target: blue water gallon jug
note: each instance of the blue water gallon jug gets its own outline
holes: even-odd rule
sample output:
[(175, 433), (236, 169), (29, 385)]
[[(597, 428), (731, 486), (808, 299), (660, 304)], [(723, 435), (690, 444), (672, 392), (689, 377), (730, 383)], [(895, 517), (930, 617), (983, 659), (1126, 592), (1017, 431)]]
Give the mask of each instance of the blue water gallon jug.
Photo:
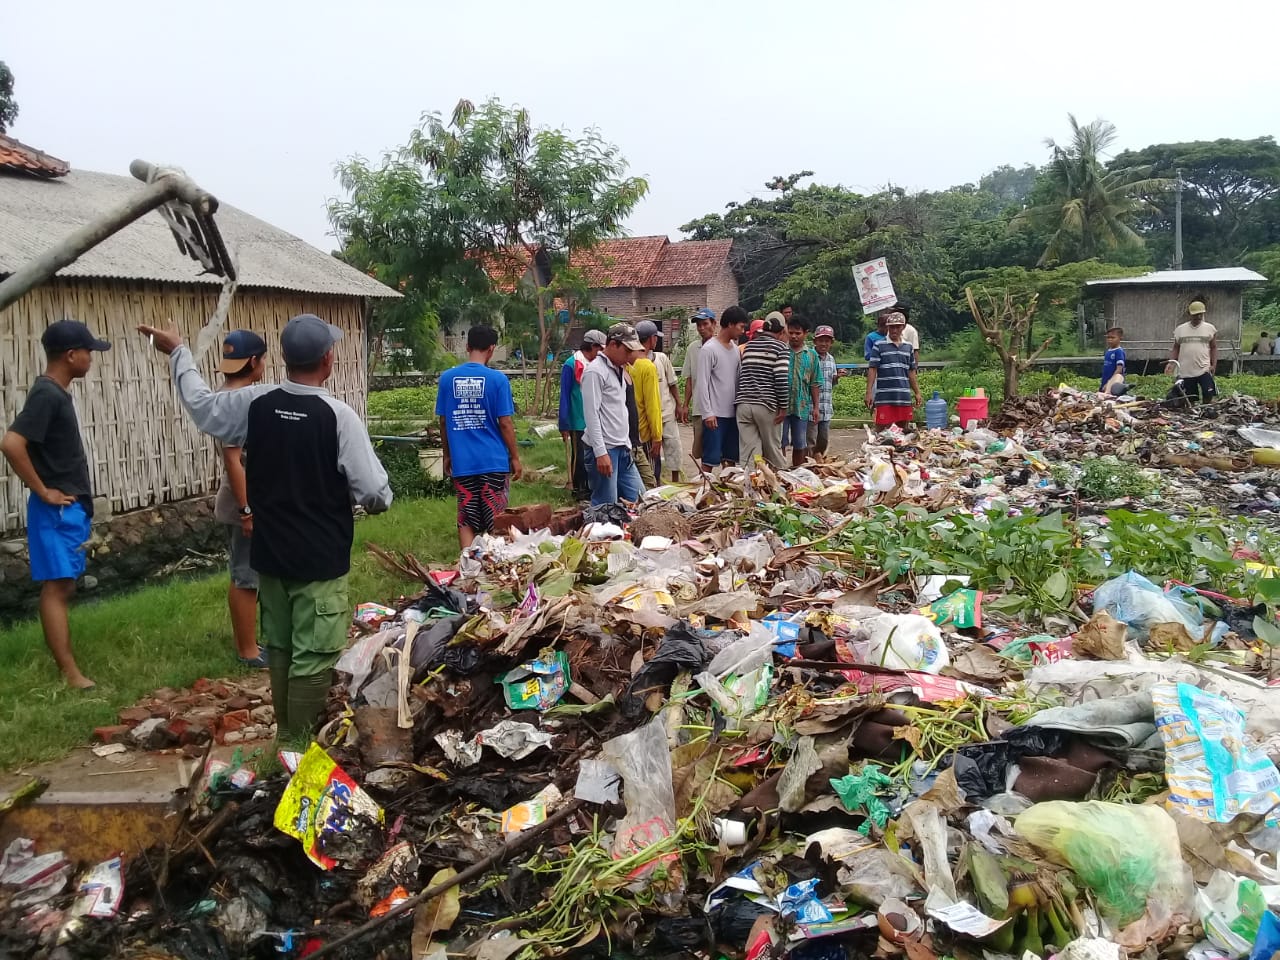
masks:
[(930, 429), (945, 429), (948, 421), (948, 405), (945, 399), (941, 398), (939, 392), (935, 390), (931, 399), (926, 402), (925, 409), (926, 426)]

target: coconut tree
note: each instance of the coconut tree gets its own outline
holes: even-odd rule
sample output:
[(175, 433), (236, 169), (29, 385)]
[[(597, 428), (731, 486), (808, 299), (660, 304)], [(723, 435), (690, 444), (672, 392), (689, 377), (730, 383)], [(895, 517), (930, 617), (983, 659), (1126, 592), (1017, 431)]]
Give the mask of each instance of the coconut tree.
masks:
[(1071, 140), (1063, 146), (1050, 139), (1046, 141), (1052, 156), (1033, 195), (1033, 204), (1014, 217), (1014, 227), (1031, 227), (1049, 236), (1039, 266), (1079, 259), (1090, 259), (1112, 251), (1142, 247), (1143, 239), (1129, 224), (1138, 214), (1154, 209), (1150, 197), (1171, 189), (1172, 180), (1149, 177), (1148, 167), (1129, 167), (1108, 171), (1101, 157), (1116, 139), (1116, 126), (1100, 118), (1082, 126), (1070, 113)]

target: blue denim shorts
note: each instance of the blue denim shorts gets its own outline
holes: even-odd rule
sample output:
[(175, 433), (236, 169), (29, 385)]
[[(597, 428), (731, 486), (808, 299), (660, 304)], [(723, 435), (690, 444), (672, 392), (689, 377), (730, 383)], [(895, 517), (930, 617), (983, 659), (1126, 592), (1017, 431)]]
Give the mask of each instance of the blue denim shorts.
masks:
[(59, 507), (51, 506), (32, 493), (28, 501), (27, 522), (28, 551), (32, 579), (38, 582), (79, 578), (84, 572), (86, 564), (85, 546), (91, 535), (91, 518), (81, 502)]

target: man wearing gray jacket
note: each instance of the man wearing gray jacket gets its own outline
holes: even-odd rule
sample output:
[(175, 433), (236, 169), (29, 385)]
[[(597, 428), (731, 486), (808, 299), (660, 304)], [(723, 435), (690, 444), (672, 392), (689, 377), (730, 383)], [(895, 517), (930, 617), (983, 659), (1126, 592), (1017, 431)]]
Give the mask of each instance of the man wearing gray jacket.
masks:
[(171, 374), (184, 407), (200, 431), (244, 450), (249, 514), (254, 518), (250, 565), (260, 576), (259, 597), (263, 638), (268, 649), (273, 698), (280, 740), (307, 736), (324, 707), (332, 679), (332, 668), (345, 647), (352, 610), (347, 584), (353, 535), (353, 503), (373, 513), (386, 511), (393, 500), (386, 473), (376, 457), (365, 428), (357, 413), (322, 387), (334, 368), (333, 344), (343, 337), (342, 330), (306, 313), (290, 320), (280, 337), (288, 378), (282, 385), (255, 385), (230, 392), (214, 392), (205, 383), (177, 332), (142, 326), (138, 331), (153, 338), (156, 349), (170, 356)]

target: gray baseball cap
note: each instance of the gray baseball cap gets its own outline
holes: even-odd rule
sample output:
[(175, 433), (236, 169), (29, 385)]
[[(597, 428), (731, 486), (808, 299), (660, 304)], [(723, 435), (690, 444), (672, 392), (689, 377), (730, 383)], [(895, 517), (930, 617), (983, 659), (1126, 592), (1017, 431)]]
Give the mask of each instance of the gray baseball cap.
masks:
[(661, 335), (661, 331), (655, 322), (644, 318), (635, 325), (635, 331), (636, 335), (642, 342), (655, 335)]
[(606, 345), (607, 339), (605, 333), (597, 329), (589, 329), (583, 334), (582, 343), (585, 346), (593, 346), (602, 347)]
[(333, 345), (345, 336), (341, 329), (312, 314), (302, 314), (289, 320), (281, 335), (281, 348), (286, 365), (305, 366), (320, 361)]

